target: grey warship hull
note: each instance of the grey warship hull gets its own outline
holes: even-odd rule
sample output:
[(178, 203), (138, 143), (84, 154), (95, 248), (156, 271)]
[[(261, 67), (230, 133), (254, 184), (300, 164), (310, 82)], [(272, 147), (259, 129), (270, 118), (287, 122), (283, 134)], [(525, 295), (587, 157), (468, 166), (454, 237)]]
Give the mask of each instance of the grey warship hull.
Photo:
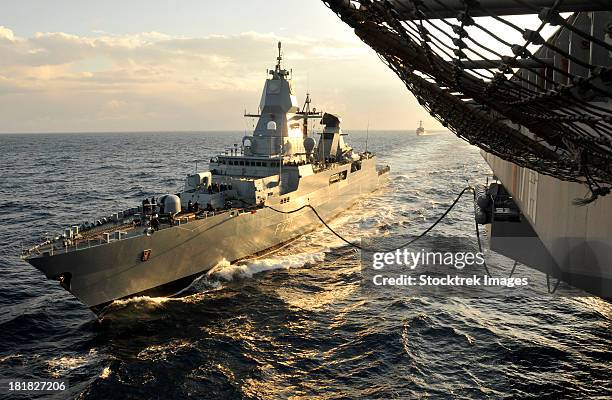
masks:
[[(321, 223), (309, 207), (295, 213), (285, 214), (276, 211), (293, 211), (307, 204), (313, 206), (324, 220), (328, 220), (345, 210), (363, 194), (374, 191), (382, 180), (387, 178), (388, 170), (377, 170), (375, 157), (363, 160), (361, 170), (351, 172), (350, 164), (322, 171), (303, 180), (297, 190), (292, 192), (288, 201), (268, 204), (276, 210), (266, 207), (231, 210), (188, 223), (160, 230), (148, 235), (144, 234), (91, 247), (64, 253), (29, 258), (28, 262), (41, 271), (50, 279), (65, 278), (63, 286), (97, 314), (113, 300), (145, 294), (169, 295), (188, 285), (196, 278), (224, 260), (232, 262), (274, 247), (320, 227)], [(346, 178), (333, 183), (330, 176), (345, 173)], [(150, 254), (144, 262), (142, 253), (146, 251)]]
[[(375, 156), (368, 152), (358, 153), (345, 143), (339, 116), (310, 109), (310, 98), (307, 94), (303, 109), (299, 108), (288, 70), (281, 67), (282, 54), (279, 42), (277, 63), (264, 85), (258, 114), (244, 116), (259, 118), (253, 133), (244, 136), (242, 142), (211, 158), (207, 170), (187, 175), (184, 189), (178, 193), (143, 200), (142, 205), (90, 222), (72, 226), (61, 233), (25, 251), (21, 256), (51, 279), (58, 280), (62, 286), (99, 315), (111, 301), (139, 295), (167, 296), (185, 288), (195, 279), (222, 262), (233, 262), (269, 250), (317, 228), (346, 209), (362, 195), (376, 189), (388, 173), (388, 166), (378, 170)], [(309, 120), (320, 120), (319, 142), (315, 140)]]

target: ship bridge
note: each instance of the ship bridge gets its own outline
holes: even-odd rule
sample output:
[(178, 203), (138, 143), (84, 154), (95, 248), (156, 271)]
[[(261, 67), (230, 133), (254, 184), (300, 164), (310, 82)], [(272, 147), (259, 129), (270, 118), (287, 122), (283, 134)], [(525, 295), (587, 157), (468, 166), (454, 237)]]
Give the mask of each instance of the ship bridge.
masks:
[(261, 97), (258, 114), (245, 114), (245, 117), (254, 117), (258, 120), (252, 136), (244, 136), (243, 141), (244, 156), (278, 157), (282, 156), (305, 155), (304, 140), (307, 135), (300, 122), (309, 118), (321, 118), (320, 113), (301, 112), (293, 88), (291, 77), (291, 72), (282, 67), (282, 47), (279, 41), (277, 63), (274, 69), (267, 71), (270, 76), (265, 82)]

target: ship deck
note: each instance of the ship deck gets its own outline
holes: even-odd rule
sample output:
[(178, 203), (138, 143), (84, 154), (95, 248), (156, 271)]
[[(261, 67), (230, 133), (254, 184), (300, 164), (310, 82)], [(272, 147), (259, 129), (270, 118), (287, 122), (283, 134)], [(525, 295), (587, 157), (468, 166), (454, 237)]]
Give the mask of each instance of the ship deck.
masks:
[(155, 229), (143, 223), (139, 215), (130, 216), (118, 221), (110, 221), (106, 223), (81, 232), (73, 238), (69, 240), (60, 236), (52, 240), (48, 240), (32, 247), (22, 252), (22, 258), (26, 260), (30, 258), (50, 256), (60, 253), (67, 253), (107, 244), (119, 240), (123, 240), (147, 234), (147, 231), (152, 229), (158, 231), (190, 223), (197, 220), (205, 219), (225, 214), (248, 212), (251, 211), (244, 208), (234, 208), (225, 210), (209, 211), (204, 210), (197, 212), (182, 212), (174, 216), (163, 216), (159, 218), (159, 226)]

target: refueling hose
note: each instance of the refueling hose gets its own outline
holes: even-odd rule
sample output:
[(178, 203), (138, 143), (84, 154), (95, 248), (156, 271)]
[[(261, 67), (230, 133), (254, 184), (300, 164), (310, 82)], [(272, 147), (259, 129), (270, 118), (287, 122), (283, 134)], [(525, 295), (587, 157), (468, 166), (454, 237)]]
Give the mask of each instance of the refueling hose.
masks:
[[(456, 205), (466, 192), (472, 192), (475, 202), (476, 200), (476, 192), (474, 187), (468, 186), (463, 189), (456, 197), (452, 203), (438, 219), (429, 227), (416, 237), (405, 243), (397, 247), (390, 249), (377, 249), (364, 247), (345, 238), (328, 225), (326, 221), (322, 218), (315, 208), (309, 204), (307, 204), (294, 210), (288, 211), (284, 211), (276, 209), (270, 206), (264, 205), (264, 207), (281, 214), (292, 214), (300, 211), (306, 208), (310, 209), (324, 226), (333, 234), (348, 245), (363, 251), (372, 252), (392, 252), (408, 246), (425, 236), (443, 220)], [(479, 250), (482, 254), (482, 245), (477, 221), (475, 221), (476, 234)], [(488, 276), (492, 277), (487, 266), (486, 261), (484, 261), (484, 268)]]

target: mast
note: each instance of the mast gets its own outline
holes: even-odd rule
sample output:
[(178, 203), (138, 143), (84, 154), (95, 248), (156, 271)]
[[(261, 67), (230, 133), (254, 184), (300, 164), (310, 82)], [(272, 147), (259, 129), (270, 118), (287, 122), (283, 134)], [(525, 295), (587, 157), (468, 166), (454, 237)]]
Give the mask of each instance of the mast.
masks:
[(277, 60), (276, 71), (277, 73), (281, 71), (282, 52), (282, 45), (280, 41), (278, 43), (278, 55)]
[(307, 93), (305, 103), (302, 109), (302, 114), (304, 115), (303, 130), (303, 138), (306, 139), (308, 135), (308, 117), (311, 113), (310, 108), (310, 104), (311, 102), (309, 93)]
[(317, 111), (316, 108), (310, 109), (311, 100), (309, 92), (307, 93), (304, 105), (303, 104), (302, 110), (297, 112), (296, 114), (302, 116), (303, 120), (303, 125), (302, 129), (303, 135), (303, 139), (306, 139), (308, 136), (308, 119), (313, 118), (319, 119), (322, 117), (322, 113)]

